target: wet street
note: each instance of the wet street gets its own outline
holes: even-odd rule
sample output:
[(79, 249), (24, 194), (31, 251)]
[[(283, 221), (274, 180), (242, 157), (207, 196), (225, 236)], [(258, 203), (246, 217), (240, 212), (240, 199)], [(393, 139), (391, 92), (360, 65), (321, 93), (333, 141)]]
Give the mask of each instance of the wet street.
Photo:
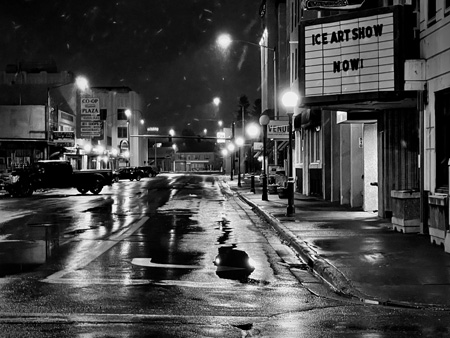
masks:
[(103, 189), (100, 195), (81, 195), (74, 189), (42, 192), (28, 198), (0, 197), (0, 336), (11, 337), (323, 337), (448, 337), (449, 314), (443, 311), (407, 309), (364, 304), (338, 296), (309, 272), (304, 264), (247, 205), (240, 200), (218, 176), (162, 174), (139, 182), (124, 180)]

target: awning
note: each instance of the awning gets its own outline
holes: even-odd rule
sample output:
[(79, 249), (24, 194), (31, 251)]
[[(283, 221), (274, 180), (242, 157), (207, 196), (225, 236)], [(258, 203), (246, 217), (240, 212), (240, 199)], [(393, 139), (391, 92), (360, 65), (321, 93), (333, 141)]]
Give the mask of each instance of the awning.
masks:
[(282, 150), (288, 146), (288, 141), (279, 141), (277, 145), (277, 149), (278, 151)]
[(294, 121), (294, 128), (295, 130), (306, 129), (311, 129), (317, 127), (315, 126), (320, 126), (321, 122), (321, 110), (315, 109), (305, 109), (302, 113), (295, 116)]

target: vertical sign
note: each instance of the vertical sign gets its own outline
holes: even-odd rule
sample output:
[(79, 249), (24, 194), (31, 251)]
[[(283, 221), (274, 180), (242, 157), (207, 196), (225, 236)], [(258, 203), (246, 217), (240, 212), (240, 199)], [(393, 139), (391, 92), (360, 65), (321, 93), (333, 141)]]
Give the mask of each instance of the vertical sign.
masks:
[(77, 137), (82, 138), (86, 138), (103, 137), (102, 126), (103, 123), (100, 119), (99, 98), (81, 98), (81, 106), (80, 104), (81, 111), (80, 118), (80, 122), (77, 127), (78, 134)]

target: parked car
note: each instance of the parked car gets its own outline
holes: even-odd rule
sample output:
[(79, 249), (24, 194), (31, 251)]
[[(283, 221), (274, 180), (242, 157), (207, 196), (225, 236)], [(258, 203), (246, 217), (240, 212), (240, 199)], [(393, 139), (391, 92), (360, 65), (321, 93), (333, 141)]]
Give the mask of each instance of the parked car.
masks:
[(5, 190), (11, 195), (15, 197), (20, 197), (31, 196), (36, 189), (61, 188), (75, 187), (80, 193), (85, 194), (89, 191), (94, 194), (99, 194), (105, 185), (111, 185), (113, 176), (111, 169), (97, 170), (92, 169), (86, 170), (74, 170), (69, 161), (59, 160), (42, 160), (32, 164), (29, 168), (18, 169), (10, 173), (2, 176), (0, 188)]
[(143, 171), (136, 167), (124, 167), (118, 169), (113, 172), (113, 178), (115, 182), (117, 182), (121, 179), (129, 179), (130, 181), (137, 180), (135, 181), (139, 181), (145, 176), (143, 172)]
[(142, 166), (137, 168), (143, 171), (144, 177), (155, 177), (159, 172), (158, 170), (151, 166)]

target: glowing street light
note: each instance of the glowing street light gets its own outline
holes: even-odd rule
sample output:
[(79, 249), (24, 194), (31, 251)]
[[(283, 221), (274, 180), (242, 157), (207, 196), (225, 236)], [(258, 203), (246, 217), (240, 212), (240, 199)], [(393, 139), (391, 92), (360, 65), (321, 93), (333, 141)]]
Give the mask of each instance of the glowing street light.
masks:
[(83, 91), (87, 90), (89, 88), (89, 84), (87, 78), (86, 78), (82, 76), (77, 76), (75, 80), (75, 85), (76, 83), (77, 88)]
[(239, 147), (243, 146), (244, 144), (244, 138), (242, 137), (237, 137), (235, 140), (236, 145)]
[(292, 139), (292, 125), (293, 109), (297, 106), (298, 100), (298, 96), (296, 93), (288, 91), (282, 97), (282, 102), (286, 109), (289, 120), (288, 131), (289, 157), (288, 180), (288, 197), (287, 216), (293, 215), (295, 213), (294, 202), (294, 187), (293, 176)]
[(253, 139), (258, 137), (260, 132), (260, 128), (258, 124), (254, 123), (250, 123), (246, 128), (246, 132), (249, 137)]
[(128, 157), (129, 159), (127, 163), (127, 166), (130, 166), (131, 156), (131, 151), (130, 134), (130, 118), (132, 114), (131, 110), (130, 109), (126, 109), (125, 112), (125, 114), (127, 118), (127, 135), (128, 149), (129, 155)]
[(217, 43), (220, 47), (225, 49), (229, 47), (233, 40), (232, 40), (230, 35), (228, 34), (221, 34), (217, 39)]
[(268, 200), (267, 173), (267, 163), (266, 159), (267, 153), (267, 126), (270, 122), (270, 119), (268, 110), (265, 110), (261, 115), (259, 119), (259, 123), (263, 128), (263, 153), (262, 164), (263, 162), (262, 169), (263, 167), (262, 182), (263, 187), (262, 196), (262, 200), (266, 201)]

